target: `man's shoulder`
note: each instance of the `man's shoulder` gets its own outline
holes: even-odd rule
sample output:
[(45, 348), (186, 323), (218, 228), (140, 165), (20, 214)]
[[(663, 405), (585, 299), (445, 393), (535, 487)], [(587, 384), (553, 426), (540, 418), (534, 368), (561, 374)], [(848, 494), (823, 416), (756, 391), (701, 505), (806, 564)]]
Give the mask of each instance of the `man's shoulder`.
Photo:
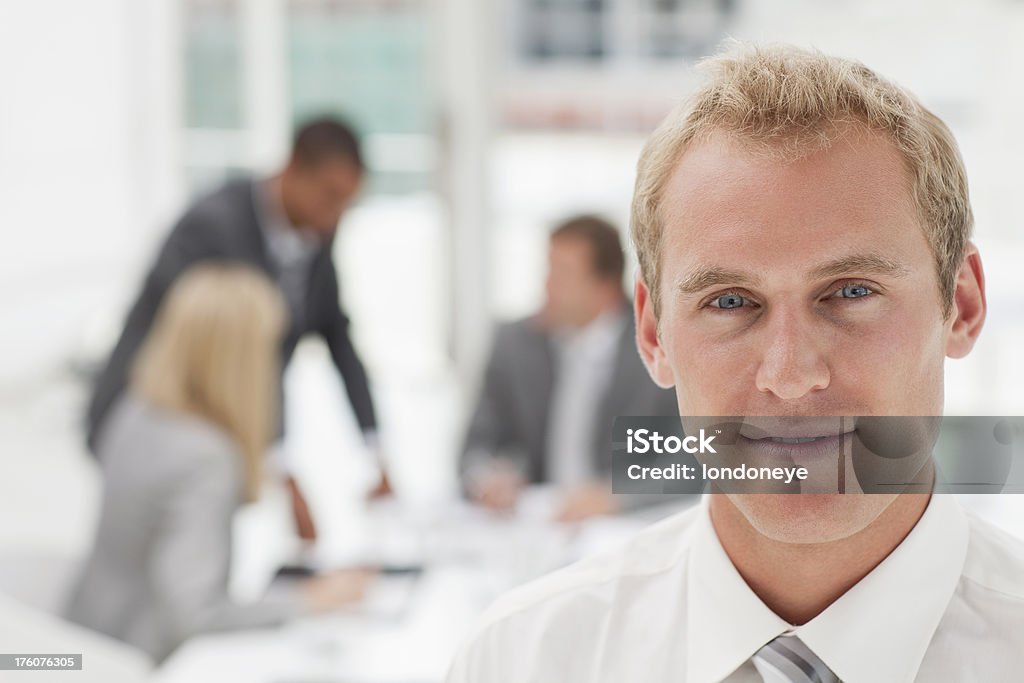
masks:
[(1016, 602), (1024, 610), (1024, 541), (1017, 537), (970, 513), (968, 517), (970, 528), (969, 549), (963, 575), (966, 580), (997, 597)]
[(489, 631), (502, 631), (507, 625), (527, 623), (543, 629), (544, 625), (561, 621), (560, 617), (577, 609), (590, 610), (595, 618), (607, 615), (621, 594), (616, 587), (623, 582), (642, 582), (647, 579), (654, 579), (678, 567), (686, 561), (691, 545), (690, 536), (702, 511), (698, 505), (647, 527), (618, 549), (585, 559), (512, 590), (496, 600), (478, 622), (477, 634), (481, 635)]
[(531, 316), (499, 323), (495, 329), (494, 346), (497, 352), (505, 354), (516, 354), (535, 349), (544, 349), (549, 341), (549, 336), (535, 316)]
[(685, 575), (687, 560), (702, 509), (690, 509), (648, 527), (615, 551), (591, 557), (513, 590), (501, 597), (486, 611), (457, 656), (448, 677), (449, 683), (502, 683), (516, 681), (588, 680), (589, 659), (570, 656), (577, 651), (605, 652), (624, 643), (613, 634), (644, 628), (653, 610), (657, 612), (677, 589)]
[(249, 222), (255, 218), (255, 208), (253, 204), (253, 193), (254, 181), (250, 179), (233, 179), (215, 189), (200, 196), (194, 200), (184, 214), (176, 227), (177, 230), (192, 230), (196, 229), (221, 231), (236, 228), (240, 223)]
[(547, 338), (548, 335), (541, 324), (536, 315), (531, 315), (499, 323), (496, 329), (496, 335), (503, 337), (520, 338)]

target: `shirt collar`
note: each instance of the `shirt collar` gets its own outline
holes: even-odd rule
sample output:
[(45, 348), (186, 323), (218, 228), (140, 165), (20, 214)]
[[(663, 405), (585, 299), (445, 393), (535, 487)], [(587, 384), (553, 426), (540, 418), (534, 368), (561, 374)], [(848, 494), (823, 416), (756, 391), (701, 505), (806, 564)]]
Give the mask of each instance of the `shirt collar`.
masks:
[(275, 191), (274, 178), (268, 178), (256, 183), (257, 190), (254, 195), (260, 227), (269, 249), (278, 263), (285, 263), (308, 257), (317, 251), (322, 245), (317, 238), (306, 230), (294, 225), (289, 219), (283, 205), (279, 191)]
[(689, 637), (686, 680), (695, 683), (708, 683), (721, 681), (747, 660), (763, 645), (788, 629), (790, 625), (771, 611), (750, 589), (733, 565), (719, 542), (710, 519), (709, 496), (705, 495), (701, 503), (690, 560), (687, 591), (688, 600), (687, 631)]
[(601, 313), (586, 325), (576, 330), (564, 330), (556, 334), (555, 338), (561, 348), (581, 351), (598, 357), (607, 355), (616, 347), (628, 321), (623, 310), (617, 308)]
[(933, 494), (922, 518), (900, 545), (874, 570), (813, 620), (793, 631), (845, 681), (913, 681), (936, 629), (955, 591), (964, 567), (968, 542), (968, 524), (965, 514), (950, 494)]
[(844, 681), (912, 681), (958, 583), (966, 556), (968, 536), (967, 519), (951, 495), (933, 494), (922, 517), (901, 544), (869, 574), (809, 623), (795, 628), (773, 613), (750, 589), (730, 561), (715, 534), (705, 500), (700, 511), (699, 528), (690, 562), (688, 597), (688, 632), (690, 636), (687, 681), (720, 681), (750, 658), (759, 648), (783, 632), (796, 635)]

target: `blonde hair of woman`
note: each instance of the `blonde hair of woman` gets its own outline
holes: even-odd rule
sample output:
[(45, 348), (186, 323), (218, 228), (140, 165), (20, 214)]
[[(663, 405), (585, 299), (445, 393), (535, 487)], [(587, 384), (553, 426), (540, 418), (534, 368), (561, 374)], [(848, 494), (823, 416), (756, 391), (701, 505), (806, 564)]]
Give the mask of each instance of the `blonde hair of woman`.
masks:
[(280, 294), (265, 276), (248, 266), (229, 264), (201, 264), (187, 271), (172, 288), (133, 369), (132, 387), (137, 394), (157, 407), (206, 419), (221, 427), (237, 443), (244, 460), (245, 500), (254, 501), (260, 493), (263, 456), (274, 434), (278, 396), (280, 339), (284, 329), (286, 310)]

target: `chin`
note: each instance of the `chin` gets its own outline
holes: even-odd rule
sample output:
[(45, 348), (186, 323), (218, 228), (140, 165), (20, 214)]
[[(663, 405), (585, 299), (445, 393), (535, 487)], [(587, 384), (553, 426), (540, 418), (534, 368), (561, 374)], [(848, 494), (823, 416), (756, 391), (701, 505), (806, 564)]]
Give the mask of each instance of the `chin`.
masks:
[(734, 494), (729, 496), (730, 500), (758, 533), (775, 541), (798, 544), (819, 544), (845, 539), (865, 529), (881, 515), (898, 496), (887, 494)]

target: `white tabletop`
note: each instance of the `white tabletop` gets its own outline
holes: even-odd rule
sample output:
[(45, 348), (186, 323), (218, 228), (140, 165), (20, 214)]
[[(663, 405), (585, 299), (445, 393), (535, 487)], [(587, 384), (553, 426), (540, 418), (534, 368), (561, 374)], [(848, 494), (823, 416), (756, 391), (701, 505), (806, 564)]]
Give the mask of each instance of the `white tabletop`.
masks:
[[(362, 559), (394, 564), (423, 564), (422, 575), (378, 578), (362, 607), (326, 616), (297, 620), (277, 629), (205, 635), (187, 642), (165, 662), (154, 679), (163, 683), (230, 680), (257, 683), (345, 682), (350, 683), (418, 683), (442, 680), (460, 643), (468, 634), (477, 616), (500, 593), (578, 558), (613, 547), (655, 519), (675, 510), (651, 510), (637, 515), (596, 519), (571, 527), (550, 522), (554, 503), (546, 490), (534, 490), (524, 500), (514, 516), (499, 517), (461, 503), (409, 510), (394, 502), (370, 507), (362, 521), (365, 546), (356, 552), (350, 547), (321, 553), (321, 564), (341, 564)], [(242, 583), (254, 585), (251, 576)]]

